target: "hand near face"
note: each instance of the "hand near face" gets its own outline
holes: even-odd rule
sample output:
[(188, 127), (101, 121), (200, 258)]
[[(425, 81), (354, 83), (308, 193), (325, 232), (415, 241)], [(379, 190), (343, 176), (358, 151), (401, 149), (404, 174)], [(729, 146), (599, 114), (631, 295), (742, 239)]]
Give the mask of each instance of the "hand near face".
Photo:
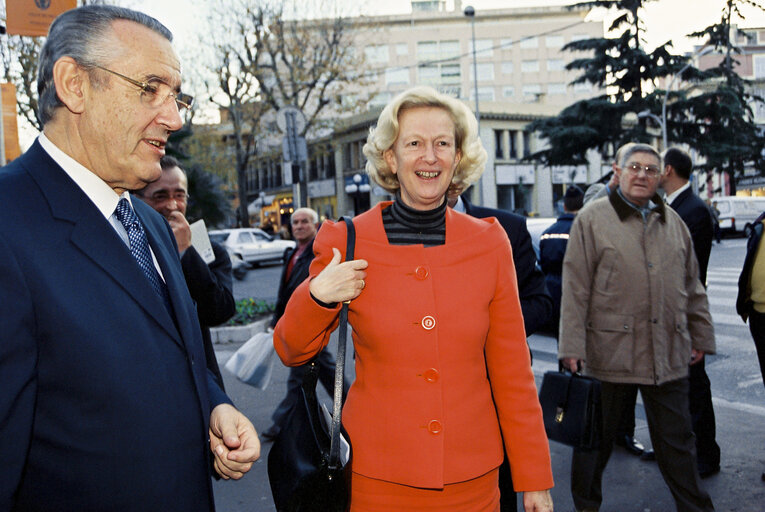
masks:
[(191, 233), (189, 224), (184, 215), (179, 211), (172, 211), (167, 218), (167, 219), (173, 231), (178, 247), (179, 253), (182, 253), (191, 246)]
[(213, 409), (210, 418), (210, 448), (214, 455), (214, 468), (222, 478), (238, 480), (251, 469), (252, 463), (260, 457), (260, 442), (253, 425), (242, 413), (229, 404), (220, 404)]
[(320, 301), (328, 304), (348, 301), (357, 298), (365, 286), (364, 278), (367, 276), (365, 270), (369, 264), (363, 259), (341, 262), (341, 253), (337, 248), (333, 248), (333, 257), (329, 264), (310, 282), (309, 288), (312, 295)]

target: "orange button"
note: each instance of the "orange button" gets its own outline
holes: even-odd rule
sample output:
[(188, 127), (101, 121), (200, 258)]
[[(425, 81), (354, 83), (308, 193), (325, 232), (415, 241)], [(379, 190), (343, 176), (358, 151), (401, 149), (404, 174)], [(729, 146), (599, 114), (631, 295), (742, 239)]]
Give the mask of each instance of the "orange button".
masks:
[(415, 275), (416, 279), (420, 280), (424, 280), (425, 279), (429, 276), (429, 272), (427, 268), (422, 266), (418, 266), (415, 270)]
[(438, 381), (439, 377), (439, 372), (435, 369), (432, 368), (424, 372), (423, 376), (427, 382), (429, 382), (434, 383)]
[(431, 420), (428, 424), (428, 430), (433, 434), (438, 434), (442, 432), (443, 427), (440, 421), (436, 420)]
[(435, 327), (436, 323), (435, 318), (429, 315), (424, 317), (423, 318), (421, 322), (422, 327), (426, 330), (431, 330)]

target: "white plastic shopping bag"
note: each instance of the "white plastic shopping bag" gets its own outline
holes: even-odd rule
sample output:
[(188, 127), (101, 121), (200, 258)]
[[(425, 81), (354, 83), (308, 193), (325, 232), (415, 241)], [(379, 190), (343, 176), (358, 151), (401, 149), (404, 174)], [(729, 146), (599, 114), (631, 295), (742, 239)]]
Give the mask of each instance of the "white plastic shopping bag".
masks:
[(261, 332), (254, 335), (238, 349), (226, 363), (225, 368), (243, 382), (260, 389), (265, 390), (271, 378), (275, 353), (273, 342), (273, 334), (268, 332)]

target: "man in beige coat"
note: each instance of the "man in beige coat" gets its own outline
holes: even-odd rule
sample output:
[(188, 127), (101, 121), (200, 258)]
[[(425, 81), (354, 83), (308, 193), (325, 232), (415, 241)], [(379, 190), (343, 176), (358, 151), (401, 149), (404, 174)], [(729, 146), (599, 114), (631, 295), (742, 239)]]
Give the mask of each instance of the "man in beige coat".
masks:
[(688, 364), (698, 363), (706, 354), (715, 352), (712, 323), (705, 291), (698, 278), (698, 265), (687, 227), (677, 214), (665, 205), (656, 193), (662, 170), (660, 156), (653, 147), (643, 144), (635, 144), (622, 152), (616, 172), (619, 178), (619, 188), (608, 196), (594, 201), (579, 213), (572, 227), (563, 267), (562, 301), (559, 354), (564, 366), (574, 371), (579, 367), (602, 382), (603, 438), (601, 449), (593, 451), (575, 450), (572, 463), (572, 494), (577, 510), (598, 510), (602, 501), (601, 478), (611, 452), (618, 423), (624, 409), (632, 405), (627, 398), (636, 386), (640, 389), (657, 461), (679, 511), (714, 511), (710, 497), (700, 486), (688, 400)]

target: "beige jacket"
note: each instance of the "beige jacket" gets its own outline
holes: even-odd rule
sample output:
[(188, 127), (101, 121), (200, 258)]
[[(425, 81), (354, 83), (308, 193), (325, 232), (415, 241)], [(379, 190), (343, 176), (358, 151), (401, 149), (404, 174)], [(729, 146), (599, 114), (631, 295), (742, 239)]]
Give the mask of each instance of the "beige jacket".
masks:
[(604, 381), (619, 383), (660, 384), (687, 376), (692, 347), (710, 354), (715, 352), (713, 327), (705, 291), (698, 278), (698, 266), (688, 229), (679, 216), (656, 196), (652, 200), (658, 205), (645, 219), (615, 191), (606, 198), (596, 200), (578, 214), (573, 224), (563, 265), (562, 298), (559, 344), (559, 358), (585, 359), (585, 373)]

